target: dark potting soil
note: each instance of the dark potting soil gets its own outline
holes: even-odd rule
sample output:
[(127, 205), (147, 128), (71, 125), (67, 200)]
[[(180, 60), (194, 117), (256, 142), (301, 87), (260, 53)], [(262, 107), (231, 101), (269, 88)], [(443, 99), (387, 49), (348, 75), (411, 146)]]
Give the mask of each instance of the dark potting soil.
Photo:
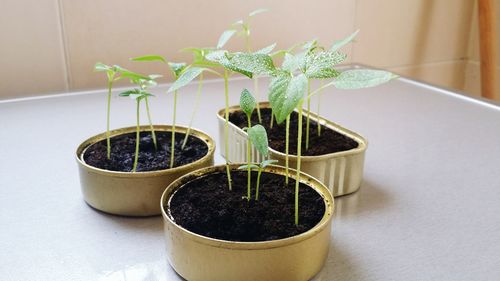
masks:
[(289, 185), (285, 187), (285, 176), (262, 172), (259, 190), (259, 200), (255, 200), (255, 188), (257, 172), (252, 172), (252, 198), (249, 202), (246, 198), (247, 192), (247, 171), (233, 171), (231, 175), (233, 180), (233, 190), (229, 191), (227, 185), (227, 177), (225, 172), (216, 173), (197, 178), (176, 191), (170, 201), (170, 214), (174, 221), (186, 229), (201, 235), (213, 238), (232, 241), (265, 241), (290, 237), (304, 232), (312, 228), (319, 223), (325, 213), (325, 206), (321, 195), (306, 185), (300, 184), (299, 191), (299, 226), (294, 225), (294, 199), (295, 181), (290, 178)]
[[(136, 138), (136, 132), (119, 135), (111, 138), (111, 158), (107, 160), (107, 150), (106, 139), (89, 146), (85, 151), (83, 157), (84, 161), (89, 165), (106, 170), (126, 172), (132, 171), (135, 154)], [(170, 168), (171, 146), (171, 132), (155, 132), (157, 140), (158, 149), (155, 148), (151, 132), (140, 132), (140, 138), (138, 163), (136, 171), (138, 172), (162, 170)], [(181, 133), (175, 133), (175, 142), (174, 167), (180, 166), (191, 163), (201, 158), (207, 154), (208, 150), (206, 143), (195, 137), (189, 136), (185, 148), (181, 149), (185, 134)]]
[[(328, 128), (322, 125), (321, 128), (321, 135), (318, 137), (317, 122), (310, 120), (309, 149), (306, 150), (305, 144), (306, 132), (306, 113), (303, 117), (302, 129), (303, 133), (302, 140), (302, 155), (311, 156), (321, 155), (353, 149), (358, 147), (358, 143), (354, 140), (346, 136)], [(269, 141), (269, 146), (278, 151), (285, 153), (285, 145), (286, 129), (285, 122), (279, 125), (274, 122), (272, 130), (270, 127), (271, 113), (271, 109), (267, 108), (261, 108), (262, 125), (264, 126), (267, 132)], [(295, 155), (297, 152), (298, 120), (298, 113), (293, 111), (290, 118), (289, 139), (289, 153)], [(229, 114), (229, 118), (230, 122), (241, 128), (248, 127), (247, 118), (244, 112), (237, 111)], [(254, 110), (251, 120), (253, 125), (258, 124), (257, 110)]]

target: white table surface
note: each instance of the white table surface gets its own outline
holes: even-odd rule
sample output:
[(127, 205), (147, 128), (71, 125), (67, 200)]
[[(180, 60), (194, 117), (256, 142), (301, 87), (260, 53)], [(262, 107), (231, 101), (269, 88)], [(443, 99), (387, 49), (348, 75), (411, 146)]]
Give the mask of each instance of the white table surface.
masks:
[[(315, 280), (500, 280), (500, 107), (402, 78), (377, 88), (353, 91), (326, 90), (322, 98), (322, 115), (364, 135), (369, 141), (365, 166), (364, 182), (359, 192), (337, 199), (330, 254), (326, 264)], [(180, 280), (166, 261), (161, 217), (131, 218), (109, 215), (90, 209), (82, 199), (74, 153), (78, 144), (89, 136), (105, 131), (105, 91), (93, 91), (44, 98), (0, 102), (0, 280)], [(224, 106), (222, 82), (216, 81), (205, 84), (200, 110), (194, 124), (218, 140), (215, 112)], [(114, 97), (112, 101), (112, 128), (134, 125), (134, 103), (130, 99)], [(171, 98), (162, 86), (153, 91), (159, 95), (151, 100), (154, 123), (171, 123)], [(195, 86), (191, 85), (180, 93), (178, 108), (187, 110), (178, 114), (179, 124), (187, 124), (193, 105)], [(237, 79), (230, 83), (231, 104), (237, 104), (242, 87), (252, 88), (251, 80)], [(217, 151), (216, 162), (223, 163)], [(266, 92), (263, 81), (261, 91)]]

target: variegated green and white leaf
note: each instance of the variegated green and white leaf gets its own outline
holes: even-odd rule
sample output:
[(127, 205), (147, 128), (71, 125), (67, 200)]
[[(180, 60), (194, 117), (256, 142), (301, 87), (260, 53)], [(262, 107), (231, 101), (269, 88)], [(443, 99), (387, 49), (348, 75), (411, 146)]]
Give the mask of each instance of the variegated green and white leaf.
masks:
[(181, 74), (183, 70), (187, 67), (187, 65), (186, 63), (182, 63), (168, 62), (168, 64), (172, 71), (176, 79), (177, 78), (181, 75)]
[(270, 86), (269, 100), (278, 124), (282, 123), (286, 118), (297, 106), (304, 96), (307, 86), (308, 81), (305, 75), (301, 74), (295, 77), (279, 76), (272, 80)]
[(308, 76), (306, 76), (310, 79), (319, 79), (334, 78), (340, 75), (340, 72), (332, 68), (327, 68), (319, 70), (318, 70), (314, 72), (309, 72)]
[(344, 54), (339, 52), (334, 52), (324, 51), (316, 53), (311, 52), (306, 55), (305, 73), (307, 77), (313, 76), (319, 72), (324, 69), (331, 68), (335, 65), (341, 63), (348, 57)]
[(234, 66), (240, 69), (254, 74), (267, 75), (272, 75), (276, 70), (271, 57), (269, 55), (256, 53), (237, 53), (229, 55), (229, 62)]
[(279, 162), (277, 161), (279, 160), (269, 159), (267, 160), (265, 160), (260, 163), (260, 167), (263, 168), (264, 168), (271, 164)]

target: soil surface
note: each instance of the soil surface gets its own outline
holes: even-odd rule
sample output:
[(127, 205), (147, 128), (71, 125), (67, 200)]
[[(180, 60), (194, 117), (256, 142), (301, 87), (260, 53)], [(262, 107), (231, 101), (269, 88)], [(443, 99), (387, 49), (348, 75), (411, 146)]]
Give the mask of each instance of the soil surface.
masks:
[(252, 198), (249, 202), (246, 198), (247, 192), (247, 171), (233, 171), (231, 175), (233, 180), (233, 191), (228, 191), (226, 172), (220, 172), (197, 178), (180, 188), (172, 197), (170, 201), (170, 215), (177, 224), (195, 233), (213, 238), (234, 241), (265, 241), (290, 237), (305, 232), (319, 223), (325, 213), (325, 206), (321, 195), (306, 185), (300, 184), (299, 191), (299, 226), (294, 225), (294, 191), (295, 181), (290, 178), (289, 185), (285, 187), (285, 178), (280, 175), (262, 172), (259, 190), (259, 200), (255, 201), (255, 188), (257, 172), (252, 172)]
[[(83, 157), (84, 161), (89, 165), (99, 168), (114, 171), (128, 172), (132, 171), (135, 154), (136, 138), (136, 132), (116, 136), (111, 138), (111, 158), (107, 160), (107, 147), (105, 139), (88, 147), (85, 151)], [(155, 148), (151, 132), (140, 132), (139, 154), (137, 172), (152, 171), (161, 170), (170, 168), (171, 142), (171, 132), (155, 132), (157, 140), (158, 149)], [(181, 148), (185, 134), (181, 133), (175, 133), (175, 142), (174, 167), (180, 166), (191, 163), (201, 158), (207, 154), (208, 150), (208, 146), (202, 140), (189, 135), (187, 143), (183, 150)]]
[[(346, 136), (328, 128), (322, 125), (321, 128), (321, 135), (318, 137), (317, 122), (310, 120), (310, 132), (309, 149), (306, 150), (305, 144), (306, 134), (306, 114), (304, 114), (302, 128), (303, 133), (302, 142), (302, 155), (309, 156), (314, 156), (349, 150), (357, 148), (359, 144), (354, 140)], [(269, 141), (269, 146), (278, 151), (285, 153), (285, 144), (286, 130), (285, 121), (279, 125), (274, 122), (272, 130), (270, 127), (271, 113), (271, 109), (267, 108), (261, 108), (262, 125), (264, 126), (267, 132)], [(292, 112), (290, 120), (289, 153), (293, 155), (297, 154), (298, 118), (298, 113)], [(230, 122), (241, 128), (248, 127), (246, 114), (242, 111), (238, 111), (230, 114), (229, 118)], [(258, 124), (258, 118), (256, 109), (251, 116), (252, 126)]]

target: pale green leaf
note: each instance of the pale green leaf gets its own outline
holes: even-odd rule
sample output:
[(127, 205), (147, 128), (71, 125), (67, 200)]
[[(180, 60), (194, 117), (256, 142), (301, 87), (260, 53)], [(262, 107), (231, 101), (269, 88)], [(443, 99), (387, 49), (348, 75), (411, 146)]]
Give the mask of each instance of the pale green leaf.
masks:
[(285, 53), (284, 59), (281, 68), (286, 71), (293, 73), (295, 71), (299, 68), (298, 60), (297, 57), (289, 53)]
[(163, 56), (157, 55), (147, 55), (145, 56), (144, 56), (132, 58), (129, 60), (136, 61), (160, 61), (164, 63), (168, 63), (167, 62)]
[(240, 69), (254, 74), (268, 75), (272, 75), (276, 70), (271, 57), (265, 54), (251, 53), (236, 53), (234, 54), (228, 55), (230, 63)]
[(262, 125), (258, 124), (257, 124), (247, 130), (247, 132), (249, 139), (252, 144), (262, 155), (266, 157), (268, 154), (268, 141), (267, 134), (265, 129)]
[(340, 89), (355, 89), (371, 87), (379, 85), (385, 83), (399, 76), (393, 74), (393, 73), (381, 70), (357, 69), (352, 70), (348, 70), (343, 72), (338, 76), (334, 82), (335, 86)]
[(263, 8), (259, 9), (258, 9), (249, 13), (249, 17), (252, 17), (258, 14), (262, 13), (269, 12), (269, 9)]
[(223, 32), (219, 38), (217, 45), (217, 49), (221, 49), (236, 32), (236, 30), (232, 29), (231, 29)]
[(306, 69), (305, 73), (308, 78), (312, 78), (318, 76), (322, 70), (332, 68), (333, 66), (342, 62), (348, 57), (344, 54), (339, 52), (335, 52), (323, 51), (325, 52), (313, 53), (307, 53), (305, 61), (306, 61), (305, 68)]
[(271, 53), (272, 50), (276, 47), (276, 43), (274, 43), (270, 45), (255, 52), (253, 53), (258, 54), (266, 54), (266, 55), (270, 53)]
[(314, 72), (310, 71), (307, 75), (308, 78), (311, 79), (319, 79), (334, 78), (340, 75), (340, 72), (332, 68), (324, 68), (326, 69), (321, 69)]
[(132, 94), (137, 94), (138, 91), (135, 88), (134, 90), (130, 90), (123, 92), (119, 93), (119, 96), (123, 97), (127, 97), (131, 95)]
[(149, 80), (151, 79), (147, 76), (133, 72), (117, 66), (115, 66), (119, 71), (121, 78), (127, 78), (132, 79), (130, 80), (137, 79)]
[(205, 70), (204, 68), (196, 67), (190, 67), (183, 71), (182, 73), (179, 77), (171, 86), (168, 90), (168, 92), (172, 92), (177, 90), (185, 86), (204, 71)]
[(355, 38), (359, 31), (359, 29), (347, 37), (334, 43), (330, 49), (331, 52), (334, 52), (338, 50), (342, 47), (350, 42)]
[(271, 81), (269, 92), (269, 100), (278, 124), (282, 123), (286, 118), (297, 106), (304, 96), (307, 86), (308, 81), (305, 75), (301, 74), (292, 78), (285, 76), (278, 76)]
[(247, 89), (243, 89), (240, 96), (240, 106), (243, 111), (247, 116), (251, 116), (252, 113), (255, 108), (257, 103), (255, 99), (252, 95)]
[(263, 168), (267, 167), (269, 165), (274, 163), (278, 163), (278, 160), (268, 159), (269, 160), (264, 160), (260, 163), (260, 167)]

